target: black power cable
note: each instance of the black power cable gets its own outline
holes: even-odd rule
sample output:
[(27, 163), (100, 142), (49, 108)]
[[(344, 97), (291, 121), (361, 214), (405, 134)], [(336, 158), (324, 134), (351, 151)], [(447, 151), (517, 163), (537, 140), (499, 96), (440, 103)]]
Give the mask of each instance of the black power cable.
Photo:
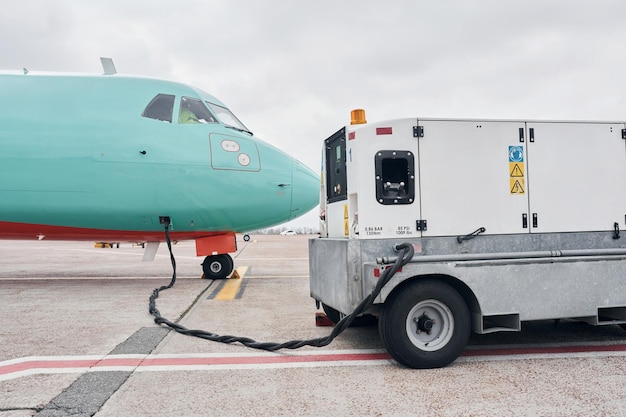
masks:
[(164, 318), (156, 307), (156, 299), (161, 291), (174, 287), (176, 279), (176, 263), (172, 250), (169, 232), (169, 222), (165, 221), (165, 236), (170, 255), (173, 272), (172, 278), (169, 284), (154, 289), (149, 299), (149, 313), (154, 316), (155, 323), (167, 326), (179, 333), (217, 342), (228, 344), (238, 342), (247, 347), (270, 351), (274, 351), (282, 349), (297, 349), (304, 346), (322, 347), (328, 345), (352, 323), (357, 316), (370, 308), (383, 287), (403, 265), (407, 264), (412, 258), (414, 254), (413, 245), (406, 243), (396, 245), (394, 249), (402, 252), (390, 268), (385, 269), (381, 275), (375, 287), (369, 295), (362, 300), (352, 313), (346, 316), (336, 324), (329, 336), (306, 340), (294, 340), (281, 343), (269, 342), (258, 342), (250, 338), (227, 335), (220, 335), (207, 331), (190, 329)]

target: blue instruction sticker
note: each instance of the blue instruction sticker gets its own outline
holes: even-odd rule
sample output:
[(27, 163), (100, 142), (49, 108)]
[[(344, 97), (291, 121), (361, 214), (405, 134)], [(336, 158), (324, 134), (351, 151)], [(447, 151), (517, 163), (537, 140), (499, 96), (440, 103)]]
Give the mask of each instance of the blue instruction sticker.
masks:
[(509, 162), (524, 162), (524, 157), (523, 146), (509, 146)]

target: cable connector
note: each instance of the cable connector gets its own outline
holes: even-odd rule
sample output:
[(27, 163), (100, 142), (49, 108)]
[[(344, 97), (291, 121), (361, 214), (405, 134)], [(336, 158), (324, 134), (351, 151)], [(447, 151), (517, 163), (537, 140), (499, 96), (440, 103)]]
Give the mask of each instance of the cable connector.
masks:
[(171, 222), (170, 217), (168, 216), (159, 216), (159, 220), (160, 224), (167, 226), (170, 226)]

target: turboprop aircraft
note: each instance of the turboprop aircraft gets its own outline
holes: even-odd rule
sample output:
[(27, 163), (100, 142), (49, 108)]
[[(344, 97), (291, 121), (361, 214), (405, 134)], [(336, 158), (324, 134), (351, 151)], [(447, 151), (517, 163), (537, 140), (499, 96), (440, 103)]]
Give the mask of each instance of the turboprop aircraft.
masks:
[(223, 103), (213, 96), (191, 86), (165, 80), (116, 74), (112, 61), (104, 58), (104, 74), (94, 75), (0, 71), (0, 239), (32, 239), (149, 242), (143, 258), (153, 257), (159, 242), (165, 240), (164, 223), (168, 223), (172, 240), (195, 240), (197, 256), (205, 256), (203, 271), (206, 278), (224, 278), (233, 270), (233, 259), (227, 254), (236, 250), (235, 233), (260, 229), (287, 221), (306, 213), (318, 203), (319, 180), (316, 174), (294, 158), (254, 136)]

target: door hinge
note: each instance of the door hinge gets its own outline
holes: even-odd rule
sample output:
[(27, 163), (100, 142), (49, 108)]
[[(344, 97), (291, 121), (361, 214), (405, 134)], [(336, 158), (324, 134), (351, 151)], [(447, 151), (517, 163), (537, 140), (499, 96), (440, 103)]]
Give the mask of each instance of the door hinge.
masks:
[(427, 229), (427, 220), (417, 220), (416, 223), (416, 227), (417, 231), (426, 231)]
[(413, 136), (417, 138), (420, 137), (424, 137), (424, 130), (423, 126), (416, 125), (418, 126), (413, 126)]
[(626, 139), (626, 129), (623, 129), (621, 130), (622, 134), (622, 139)]

